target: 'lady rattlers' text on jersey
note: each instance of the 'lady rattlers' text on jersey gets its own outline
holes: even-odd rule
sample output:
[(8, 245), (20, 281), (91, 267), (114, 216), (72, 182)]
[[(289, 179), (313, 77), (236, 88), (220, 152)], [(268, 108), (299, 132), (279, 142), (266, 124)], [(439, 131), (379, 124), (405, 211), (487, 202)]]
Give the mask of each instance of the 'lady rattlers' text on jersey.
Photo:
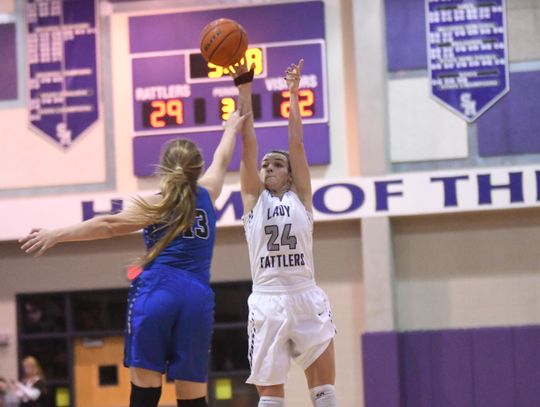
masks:
[(294, 191), (287, 191), (281, 199), (272, 195), (268, 190), (264, 190), (251, 212), (244, 217), (244, 226), (249, 252), (254, 291), (277, 292), (289, 292), (296, 289), (300, 289), (314, 285), (314, 272), (312, 248), (313, 219)]

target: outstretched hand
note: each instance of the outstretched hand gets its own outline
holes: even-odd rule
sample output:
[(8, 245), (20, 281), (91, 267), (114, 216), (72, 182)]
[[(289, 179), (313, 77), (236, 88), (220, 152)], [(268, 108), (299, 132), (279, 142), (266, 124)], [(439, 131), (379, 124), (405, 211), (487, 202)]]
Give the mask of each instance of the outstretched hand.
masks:
[(244, 57), (238, 63), (234, 65), (229, 67), (229, 75), (234, 79), (235, 79), (244, 74), (250, 71), (255, 69), (255, 64), (253, 63), (249, 68), (247, 63), (247, 59)]
[(249, 68), (247, 62), (247, 58), (243, 57), (241, 61), (234, 65), (229, 67), (229, 71), (235, 85), (238, 87), (240, 94), (251, 91), (251, 85), (253, 81), (255, 72), (255, 65), (253, 62)]
[(292, 92), (296, 92), (298, 90), (301, 76), (301, 72), (305, 61), (301, 58), (298, 64), (292, 64), (286, 69), (285, 74), (285, 80), (287, 84), (288, 90)]
[(19, 240), (19, 243), (21, 243), (21, 249), (25, 251), (28, 254), (34, 254), (34, 257), (39, 257), (46, 251), (56, 245), (57, 242), (55, 236), (54, 232), (46, 229), (37, 228), (32, 230), (29, 234)]
[(243, 115), (240, 115), (240, 112), (237, 110), (229, 114), (228, 120), (223, 123), (223, 126), (225, 130), (230, 130), (235, 132), (233, 133), (235, 133), (239, 132), (247, 118), (251, 116), (253, 112), (249, 112)]

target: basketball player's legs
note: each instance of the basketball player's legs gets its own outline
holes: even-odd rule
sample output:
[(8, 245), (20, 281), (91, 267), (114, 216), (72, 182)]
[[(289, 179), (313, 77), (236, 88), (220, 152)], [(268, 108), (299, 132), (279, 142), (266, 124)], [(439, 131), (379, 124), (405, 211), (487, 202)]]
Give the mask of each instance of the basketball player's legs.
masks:
[(142, 368), (130, 367), (131, 390), (130, 399), (130, 407), (146, 407), (157, 406), (161, 395), (161, 387), (162, 373), (160, 372)]
[(311, 398), (314, 406), (317, 407), (338, 407), (334, 386), (335, 382), (335, 361), (333, 340), (331, 340), (327, 348), (305, 371), (305, 373)]
[(194, 279), (183, 282), (183, 291), (181, 310), (172, 330), (172, 335), (167, 374), (170, 379), (174, 379), (176, 391), (177, 405), (181, 407), (206, 407), (207, 383), (207, 370), (213, 329), (214, 311), (214, 294), (210, 287)]
[(179, 407), (207, 407), (206, 397), (207, 393), (207, 382), (197, 382), (181, 380), (174, 380), (175, 385), (177, 402)]
[[(130, 407), (139, 406), (144, 406), (157, 405), (161, 393), (162, 377), (161, 373), (145, 369), (132, 367), (130, 370), (131, 381), (134, 386), (132, 390), (132, 401), (136, 404), (130, 403)], [(175, 380), (175, 387), (178, 406), (183, 407), (206, 407), (207, 383)], [(133, 397), (134, 393), (138, 395)]]
[(161, 385), (162, 375), (166, 368), (167, 350), (170, 327), (174, 322), (175, 313), (171, 311), (171, 303), (166, 293), (160, 288), (162, 277), (148, 269), (132, 282), (128, 298), (128, 307), (127, 324), (124, 353), (124, 365), (130, 368), (131, 384), (130, 407), (150, 407), (157, 406), (161, 395)]
[(315, 407), (337, 407), (337, 403), (334, 386), (335, 382), (335, 368), (334, 345), (333, 339), (336, 333), (335, 327), (332, 320), (332, 314), (328, 298), (322, 289), (316, 287), (291, 297), (290, 311), (297, 315), (304, 315), (297, 320), (291, 336), (294, 345), (293, 355), (295, 355), (295, 360), (304, 370), (310, 392), (312, 402)]
[(250, 362), (251, 372), (247, 382), (256, 386), (260, 397), (258, 407), (282, 407), (284, 403), (284, 385), (290, 365), (290, 346), (287, 329), (287, 322), (283, 300), (284, 296), (254, 293), (248, 298), (249, 312), (248, 332), (249, 338), (248, 357)]
[(162, 382), (162, 376), (161, 372), (154, 371), (142, 368), (130, 367), (130, 376), (132, 383), (140, 387), (157, 387), (161, 386)]
[[(133, 290), (130, 294), (124, 364), (130, 367), (132, 382), (132, 390), (130, 400), (130, 407), (154, 407), (158, 405), (161, 392), (162, 374), (167, 371), (168, 377), (176, 381), (177, 404), (183, 407), (206, 407), (206, 390), (208, 355), (212, 336), (214, 302), (213, 293), (209, 287), (191, 279), (187, 279), (180, 275), (159, 270), (155, 272), (147, 270), (132, 285)], [(178, 297), (177, 292), (186, 292), (184, 296)]]

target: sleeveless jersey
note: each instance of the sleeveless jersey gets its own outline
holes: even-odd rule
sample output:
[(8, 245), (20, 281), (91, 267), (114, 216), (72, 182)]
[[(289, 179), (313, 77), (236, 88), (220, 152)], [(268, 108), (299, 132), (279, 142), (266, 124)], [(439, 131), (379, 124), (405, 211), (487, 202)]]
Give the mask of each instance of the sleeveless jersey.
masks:
[[(207, 190), (199, 186), (197, 190), (196, 205), (196, 213), (195, 218), (190, 230), (185, 231), (176, 236), (158, 255), (154, 260), (145, 266), (145, 269), (164, 267), (173, 268), (192, 273), (194, 277), (206, 283), (210, 282), (210, 268), (213, 252), (215, 236), (216, 220), (216, 216), (212, 201)], [(166, 229), (159, 229), (160, 225), (154, 224), (145, 228), (143, 233), (145, 244), (148, 250), (165, 234)]]
[(244, 228), (249, 249), (249, 253), (254, 290), (270, 292), (285, 292), (300, 288), (307, 287), (314, 284), (314, 273), (312, 249), (312, 243), (313, 221), (311, 215), (306, 209), (296, 194), (292, 191), (286, 192), (281, 200), (273, 196), (268, 190), (264, 190), (251, 212), (244, 217)]

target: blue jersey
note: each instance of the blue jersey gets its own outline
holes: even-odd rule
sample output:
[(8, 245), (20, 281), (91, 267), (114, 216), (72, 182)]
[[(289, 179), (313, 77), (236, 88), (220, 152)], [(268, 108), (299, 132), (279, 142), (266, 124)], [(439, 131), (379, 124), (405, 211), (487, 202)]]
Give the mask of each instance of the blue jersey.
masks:
[[(158, 255), (153, 261), (146, 265), (144, 269), (160, 268), (160, 266), (178, 269), (186, 272), (193, 273), (193, 276), (203, 282), (209, 283), (210, 279), (210, 269), (215, 237), (216, 220), (216, 216), (212, 201), (208, 192), (205, 188), (199, 186), (197, 190), (195, 219), (190, 229), (176, 236)], [(159, 229), (159, 225), (150, 225), (144, 229), (144, 239), (147, 249), (151, 248), (165, 233), (167, 229)]]

